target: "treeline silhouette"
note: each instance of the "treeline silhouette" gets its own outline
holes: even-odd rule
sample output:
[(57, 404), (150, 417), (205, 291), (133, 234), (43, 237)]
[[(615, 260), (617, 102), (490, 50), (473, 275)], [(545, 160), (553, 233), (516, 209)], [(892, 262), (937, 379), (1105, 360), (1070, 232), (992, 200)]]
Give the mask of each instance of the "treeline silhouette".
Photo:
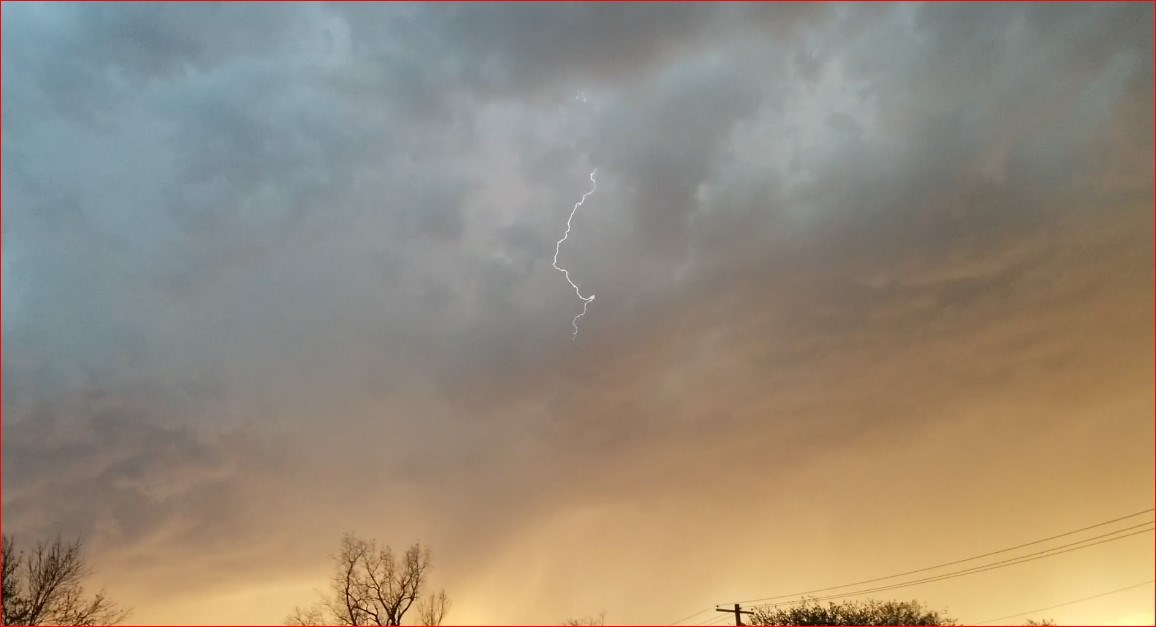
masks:
[[(390, 546), (346, 533), (341, 539), (339, 553), (333, 557), (334, 573), (328, 591), (309, 607), (296, 607), (285, 620), (286, 625), (398, 626), (404, 623), (437, 627), (446, 619), (452, 604), (444, 589), (430, 592), (431, 550), (417, 542), (397, 557)], [(83, 581), (95, 572), (89, 565), (80, 538), (67, 543), (59, 536), (49, 541), (39, 541), (28, 551), (21, 549), (13, 537), (3, 535), (0, 603), (3, 625), (117, 625), (127, 619), (131, 610), (120, 608), (101, 591), (91, 595), (84, 593)], [(830, 602), (825, 605), (813, 598), (798, 604), (755, 608), (748, 614), (752, 626), (824, 625), (839, 626), (957, 626), (958, 621), (917, 601), (883, 601), (877, 600)], [(563, 626), (600, 627), (605, 624), (605, 611), (598, 615), (561, 621)], [(1026, 620), (1022, 625), (1055, 625), (1051, 621)]]

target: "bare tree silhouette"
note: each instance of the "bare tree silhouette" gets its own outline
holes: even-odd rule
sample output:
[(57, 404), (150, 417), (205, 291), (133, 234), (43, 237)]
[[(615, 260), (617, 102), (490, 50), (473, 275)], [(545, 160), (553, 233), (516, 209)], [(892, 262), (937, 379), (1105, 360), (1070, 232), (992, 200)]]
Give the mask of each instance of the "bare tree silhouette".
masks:
[(588, 616), (578, 619), (568, 619), (561, 624), (566, 627), (602, 627), (605, 623), (605, 618), (606, 612), (602, 611), (597, 617), (592, 616)]
[(418, 616), (420, 625), (427, 626), (440, 626), (452, 605), (452, 603), (443, 589), (425, 598), (418, 606)]
[(336, 572), (331, 583), (331, 592), (311, 608), (298, 608), (285, 620), (288, 625), (401, 625), (405, 616), (417, 603), (417, 616), (423, 625), (439, 626), (449, 610), (451, 603), (443, 590), (423, 598), (431, 563), (430, 549), (415, 542), (398, 561), (389, 545), (379, 549), (375, 539), (364, 540), (350, 533), (342, 537), (340, 554), (335, 557)]
[(71, 625), (82, 626), (118, 624), (128, 616), (129, 611), (120, 609), (101, 591), (90, 597), (85, 596), (81, 582), (93, 573), (85, 557), (81, 540), (66, 542), (59, 537), (49, 542), (39, 541), (28, 554), (17, 548), (14, 538), (4, 534), (0, 554), (2, 564), (0, 601), (3, 625)]

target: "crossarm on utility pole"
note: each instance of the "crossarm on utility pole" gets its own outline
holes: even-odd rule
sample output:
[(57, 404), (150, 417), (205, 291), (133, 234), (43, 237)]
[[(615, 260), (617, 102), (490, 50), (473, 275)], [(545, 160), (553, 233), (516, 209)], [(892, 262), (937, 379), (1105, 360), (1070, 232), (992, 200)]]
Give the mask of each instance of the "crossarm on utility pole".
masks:
[(743, 627), (744, 623), (742, 622), (741, 615), (744, 614), (751, 614), (751, 611), (742, 609), (740, 604), (737, 603), (733, 605), (733, 609), (716, 608), (716, 611), (730, 613), (734, 613), (735, 617), (735, 623), (736, 627)]

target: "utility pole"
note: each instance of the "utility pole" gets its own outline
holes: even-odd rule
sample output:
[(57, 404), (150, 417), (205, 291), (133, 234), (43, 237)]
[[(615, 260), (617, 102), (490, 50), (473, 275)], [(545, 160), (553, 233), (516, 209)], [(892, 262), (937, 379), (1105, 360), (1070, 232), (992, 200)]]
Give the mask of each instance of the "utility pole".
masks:
[(743, 627), (744, 623), (742, 622), (741, 615), (744, 614), (751, 614), (751, 611), (741, 609), (741, 604), (735, 603), (731, 609), (716, 608), (716, 611), (731, 613), (733, 612), (735, 616), (735, 623), (736, 627)]

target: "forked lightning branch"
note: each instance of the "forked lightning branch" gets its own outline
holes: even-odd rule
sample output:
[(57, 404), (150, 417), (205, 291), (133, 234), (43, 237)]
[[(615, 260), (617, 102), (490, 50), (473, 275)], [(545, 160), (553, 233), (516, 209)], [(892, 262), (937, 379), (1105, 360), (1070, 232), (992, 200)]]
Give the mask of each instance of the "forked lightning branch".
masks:
[(564, 274), (567, 281), (574, 289), (577, 296), (583, 303), (583, 310), (573, 318), (572, 323), (573, 329), (572, 340), (576, 339), (578, 332), (577, 320), (587, 313), (587, 308), (590, 302), (594, 301), (596, 295), (583, 296), (580, 291), (579, 286), (571, 279), (568, 271), (558, 265), (558, 258), (561, 244), (568, 238), (571, 228), (571, 223), (578, 209), (585, 201), (596, 190), (595, 169), (589, 175), (592, 185), (591, 189), (583, 195), (579, 201), (575, 204), (567, 220), (565, 233), (557, 243), (553, 263), (553, 267)]

